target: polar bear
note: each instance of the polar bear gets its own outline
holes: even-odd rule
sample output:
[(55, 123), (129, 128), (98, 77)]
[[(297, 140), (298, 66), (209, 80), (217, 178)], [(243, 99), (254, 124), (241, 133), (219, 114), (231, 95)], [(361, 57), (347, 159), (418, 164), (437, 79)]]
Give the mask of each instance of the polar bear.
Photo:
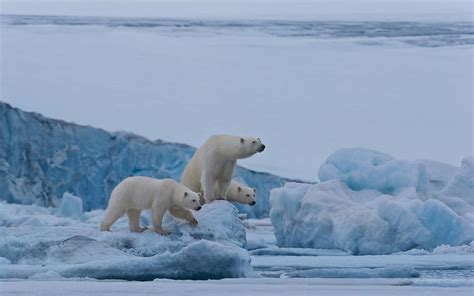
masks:
[(199, 202), (201, 194), (192, 191), (183, 185), (171, 179), (163, 179), (161, 180), (147, 177), (136, 176), (127, 178), (118, 184), (112, 192), (106, 212), (105, 216), (100, 226), (101, 231), (109, 231), (112, 224), (126, 213), (128, 214), (130, 232), (143, 232), (145, 228), (140, 227), (140, 214), (143, 209), (151, 209), (152, 213), (152, 223), (155, 231), (166, 236), (170, 232), (162, 228), (162, 221), (164, 214), (168, 211), (178, 218), (184, 219), (193, 224), (197, 224), (197, 222), (189, 210), (186, 212), (181, 209), (190, 209), (199, 210), (201, 207)]
[[(235, 181), (231, 181), (227, 194), (226, 199), (227, 201), (232, 202), (254, 206), (256, 203), (256, 188), (251, 188)], [(191, 211), (185, 208), (181, 208), (176, 210), (173, 214), (173, 216), (178, 217), (178, 216), (185, 217), (193, 217)], [(206, 201), (201, 194), (200, 199), (201, 205), (205, 205)], [(182, 218), (185, 219), (189, 221), (189, 218)]]
[(247, 204), (253, 206), (256, 204), (256, 188), (251, 188), (232, 180), (228, 190), (226, 198), (228, 202), (234, 202), (243, 204)]
[[(225, 199), (230, 202), (234, 202), (242, 204), (247, 204), (252, 206), (256, 204), (256, 188), (251, 188), (236, 181), (232, 180), (230, 185)], [(201, 205), (204, 205), (206, 202), (202, 194), (200, 200)]]
[(206, 202), (209, 203), (217, 199), (225, 199), (233, 175), (237, 160), (249, 157), (257, 153), (264, 151), (265, 146), (259, 138), (251, 137), (243, 137), (228, 135), (214, 135), (207, 139), (205, 143), (197, 150), (185, 168), (181, 177), (181, 183), (196, 192), (203, 192)]

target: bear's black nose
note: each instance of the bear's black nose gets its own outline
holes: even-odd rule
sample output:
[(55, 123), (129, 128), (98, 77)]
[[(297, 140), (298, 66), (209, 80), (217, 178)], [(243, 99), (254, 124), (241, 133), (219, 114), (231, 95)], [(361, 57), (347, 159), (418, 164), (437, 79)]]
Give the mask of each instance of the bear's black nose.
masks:
[(249, 204), (253, 206), (254, 205), (257, 203), (254, 201), (250, 202)]
[(201, 206), (200, 206), (196, 208), (196, 211), (199, 211), (201, 208)]
[(265, 145), (262, 144), (259, 150), (261, 152), (265, 150)]

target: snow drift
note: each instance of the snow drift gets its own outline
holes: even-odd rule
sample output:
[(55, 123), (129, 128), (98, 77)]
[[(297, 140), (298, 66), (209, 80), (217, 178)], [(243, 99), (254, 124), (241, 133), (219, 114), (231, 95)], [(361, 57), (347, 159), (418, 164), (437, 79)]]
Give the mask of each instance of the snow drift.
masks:
[(398, 160), (386, 154), (366, 149), (342, 149), (330, 156), (320, 169), (319, 176), (321, 183), (314, 185), (290, 183), (271, 192), (271, 218), (279, 246), (332, 249), (338, 249), (358, 254), (388, 254), (418, 248), (431, 250), (443, 244), (455, 246), (466, 244), (474, 240), (474, 225), (473, 178), (474, 162), (472, 158), (465, 158), (459, 168), (431, 161), (408, 161)]
[[(152, 141), (136, 135), (122, 132), (110, 133), (104, 130), (47, 118), (35, 113), (25, 112), (0, 101), (0, 185), (1, 199), (10, 203), (31, 204), (46, 206), (53, 206), (59, 203), (65, 191), (82, 198), (84, 210), (100, 209), (106, 207), (112, 189), (124, 178), (136, 175), (179, 180), (182, 170), (195, 151), (193, 147), (182, 144), (164, 142), (160, 140)], [(258, 217), (269, 216), (269, 193), (271, 189), (280, 187), (288, 180), (270, 174), (252, 171), (238, 166), (235, 173), (236, 180), (257, 189), (257, 203), (254, 207), (238, 205), (239, 209), (250, 217)]]
[[(169, 236), (162, 236), (150, 230), (140, 233), (129, 233), (126, 217), (122, 218), (112, 226), (112, 232), (100, 232), (98, 225), (104, 214), (103, 209), (84, 213), (79, 221), (60, 216), (61, 209), (0, 203), (0, 278), (46, 278), (71, 277), (103, 279), (150, 280), (157, 278), (184, 279), (216, 279), (238, 277), (245, 277), (253, 275), (248, 252), (244, 248), (246, 243), (243, 223), (238, 218), (237, 209), (226, 201), (219, 201), (204, 206), (201, 211), (195, 213), (199, 223), (195, 228), (182, 221), (168, 217), (164, 227), (174, 232)], [(149, 219), (145, 214), (142, 221), (145, 226)]]

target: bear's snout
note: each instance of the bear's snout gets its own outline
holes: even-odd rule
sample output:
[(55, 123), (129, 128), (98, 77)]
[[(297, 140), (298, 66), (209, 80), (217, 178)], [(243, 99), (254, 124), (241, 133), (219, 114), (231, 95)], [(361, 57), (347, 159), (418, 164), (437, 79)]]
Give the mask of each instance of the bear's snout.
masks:
[(262, 144), (259, 149), (258, 151), (260, 152), (264, 151), (266, 146)]
[(199, 211), (201, 208), (201, 206), (200, 206), (195, 209), (197, 211)]
[(252, 201), (248, 204), (252, 206), (256, 204), (256, 201)]

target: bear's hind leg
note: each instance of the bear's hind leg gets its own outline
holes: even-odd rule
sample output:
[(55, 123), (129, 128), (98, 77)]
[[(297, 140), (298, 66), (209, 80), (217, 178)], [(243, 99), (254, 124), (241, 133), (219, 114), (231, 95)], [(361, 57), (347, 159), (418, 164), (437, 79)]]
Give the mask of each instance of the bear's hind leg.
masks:
[(218, 183), (216, 194), (217, 199), (222, 200), (227, 200), (227, 195), (228, 191), (231, 181), (231, 179), (226, 179), (224, 180), (219, 180)]
[(206, 203), (210, 203), (215, 200), (215, 195), (214, 191), (215, 183), (216, 183), (213, 177), (210, 173), (205, 170), (202, 174), (201, 179), (202, 188), (204, 193), (204, 197), (206, 201)]
[(105, 217), (101, 223), (100, 228), (101, 231), (110, 231), (110, 227), (121, 217), (125, 214), (125, 210), (123, 209), (114, 208), (110, 208), (106, 210), (106, 212)]
[(141, 210), (133, 209), (129, 209), (127, 212), (127, 214), (129, 222), (129, 228), (131, 232), (142, 232), (147, 229), (145, 228), (147, 227), (140, 227), (140, 216)]

